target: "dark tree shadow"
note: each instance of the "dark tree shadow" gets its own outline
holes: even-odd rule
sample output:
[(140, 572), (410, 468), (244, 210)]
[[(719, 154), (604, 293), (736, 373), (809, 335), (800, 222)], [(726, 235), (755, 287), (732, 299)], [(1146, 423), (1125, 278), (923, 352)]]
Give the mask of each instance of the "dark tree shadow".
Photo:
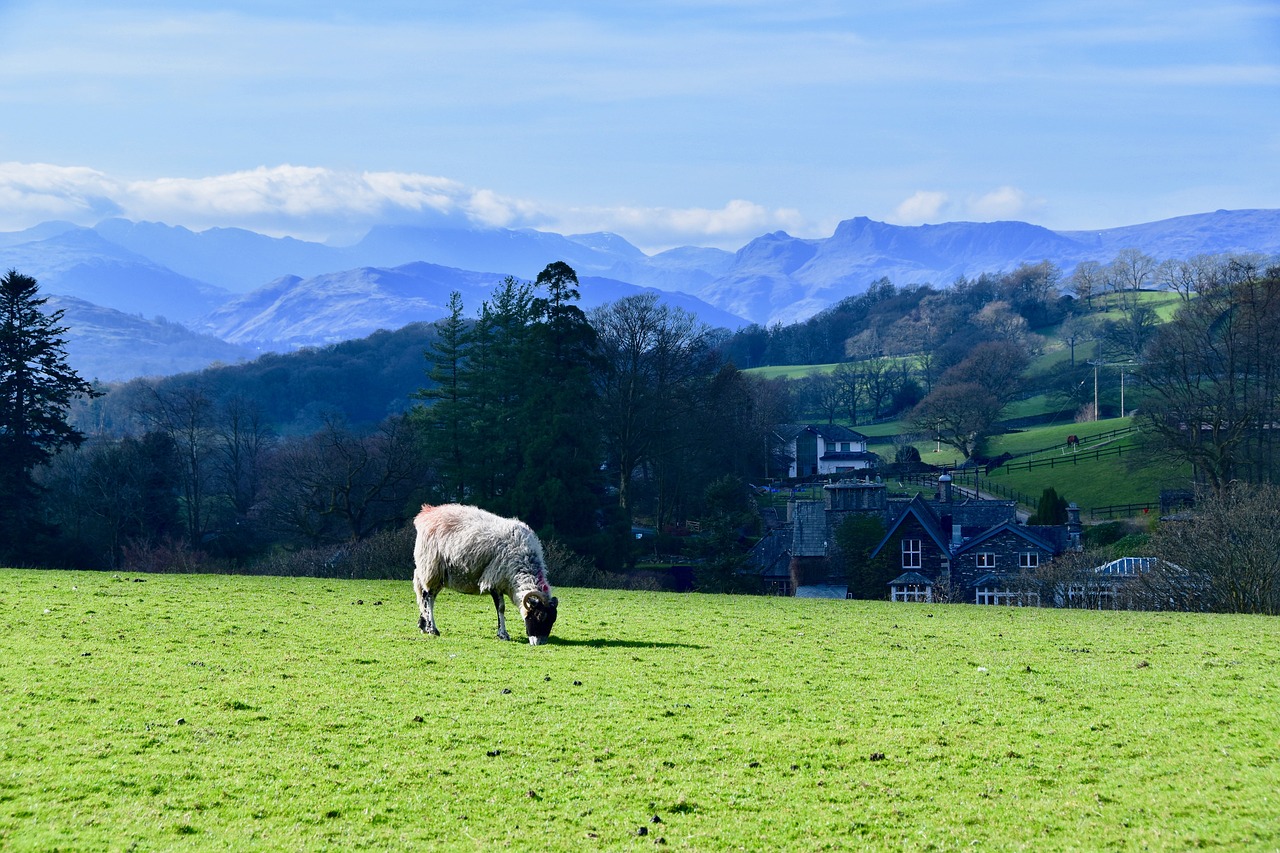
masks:
[(617, 639), (566, 639), (552, 635), (548, 640), (548, 644), (572, 646), (582, 646), (598, 648), (630, 648), (634, 649), (653, 648), (669, 648), (704, 649), (708, 647), (701, 645), (671, 642), (651, 641), (640, 641)]

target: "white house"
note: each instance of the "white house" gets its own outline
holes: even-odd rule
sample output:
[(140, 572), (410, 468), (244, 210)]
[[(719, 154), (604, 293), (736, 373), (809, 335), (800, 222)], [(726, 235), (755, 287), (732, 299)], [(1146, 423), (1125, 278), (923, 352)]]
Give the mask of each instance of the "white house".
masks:
[(851, 473), (873, 467), (877, 460), (876, 455), (867, 451), (867, 436), (840, 425), (792, 425), (779, 433), (784, 442), (784, 451), (789, 461), (788, 477), (795, 478)]

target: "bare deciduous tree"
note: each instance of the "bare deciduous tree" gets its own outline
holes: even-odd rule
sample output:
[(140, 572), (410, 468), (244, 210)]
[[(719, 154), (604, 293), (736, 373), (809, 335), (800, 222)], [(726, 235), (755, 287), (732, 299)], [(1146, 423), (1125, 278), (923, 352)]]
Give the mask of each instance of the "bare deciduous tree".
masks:
[(1253, 485), (1236, 483), (1216, 494), (1207, 491), (1200, 496), (1194, 511), (1185, 519), (1164, 522), (1155, 534), (1151, 545), (1161, 562), (1143, 576), (1143, 586), (1151, 604), (1173, 609), (1280, 615), (1280, 487), (1270, 484)]

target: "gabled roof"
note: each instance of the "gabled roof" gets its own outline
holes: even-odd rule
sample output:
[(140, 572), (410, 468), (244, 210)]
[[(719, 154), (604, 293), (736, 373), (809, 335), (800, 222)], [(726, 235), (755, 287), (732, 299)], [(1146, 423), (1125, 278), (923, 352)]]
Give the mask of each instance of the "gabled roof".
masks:
[(921, 574), (913, 571), (909, 571), (902, 574), (890, 581), (887, 585), (892, 586), (903, 586), (908, 585), (929, 586), (933, 586), (933, 581)]
[(975, 580), (972, 585), (975, 589), (983, 587), (989, 587), (1004, 588), (1009, 579), (1009, 575), (1001, 573), (986, 573)]
[(826, 451), (820, 458), (825, 461), (854, 461), (865, 460), (870, 461), (877, 458), (876, 454), (866, 451)]
[(892, 539), (896, 532), (908, 518), (914, 517), (929, 536), (941, 552), (949, 555), (948, 539), (943, 533), (938, 519), (919, 493), (917, 493), (890, 526), (885, 536), (869, 556), (876, 557), (887, 543)]
[(811, 431), (816, 433), (828, 441), (857, 441), (864, 442), (868, 440), (867, 436), (842, 425), (836, 424), (787, 424), (779, 427), (778, 431), (781, 436), (788, 439), (793, 439), (802, 432)]
[(956, 550), (957, 555), (971, 550), (1005, 532), (1009, 532), (1021, 538), (1031, 545), (1052, 554), (1057, 553), (1057, 549), (1054, 544), (1023, 526), (1014, 522), (1006, 521), (987, 530), (969, 540)]

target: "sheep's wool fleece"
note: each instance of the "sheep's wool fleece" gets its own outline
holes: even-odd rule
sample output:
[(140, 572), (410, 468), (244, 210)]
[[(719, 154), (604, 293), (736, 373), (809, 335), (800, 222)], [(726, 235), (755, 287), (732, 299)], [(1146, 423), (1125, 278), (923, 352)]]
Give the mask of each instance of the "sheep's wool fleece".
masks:
[(427, 590), (445, 587), (469, 594), (500, 593), (520, 604), (525, 594), (536, 591), (550, 596), (550, 589), (545, 572), (545, 559), (539, 539), (528, 526), (519, 520), (505, 518), (475, 507), (454, 504), (439, 506), (425, 506), (416, 518), (415, 566), (419, 581)]

